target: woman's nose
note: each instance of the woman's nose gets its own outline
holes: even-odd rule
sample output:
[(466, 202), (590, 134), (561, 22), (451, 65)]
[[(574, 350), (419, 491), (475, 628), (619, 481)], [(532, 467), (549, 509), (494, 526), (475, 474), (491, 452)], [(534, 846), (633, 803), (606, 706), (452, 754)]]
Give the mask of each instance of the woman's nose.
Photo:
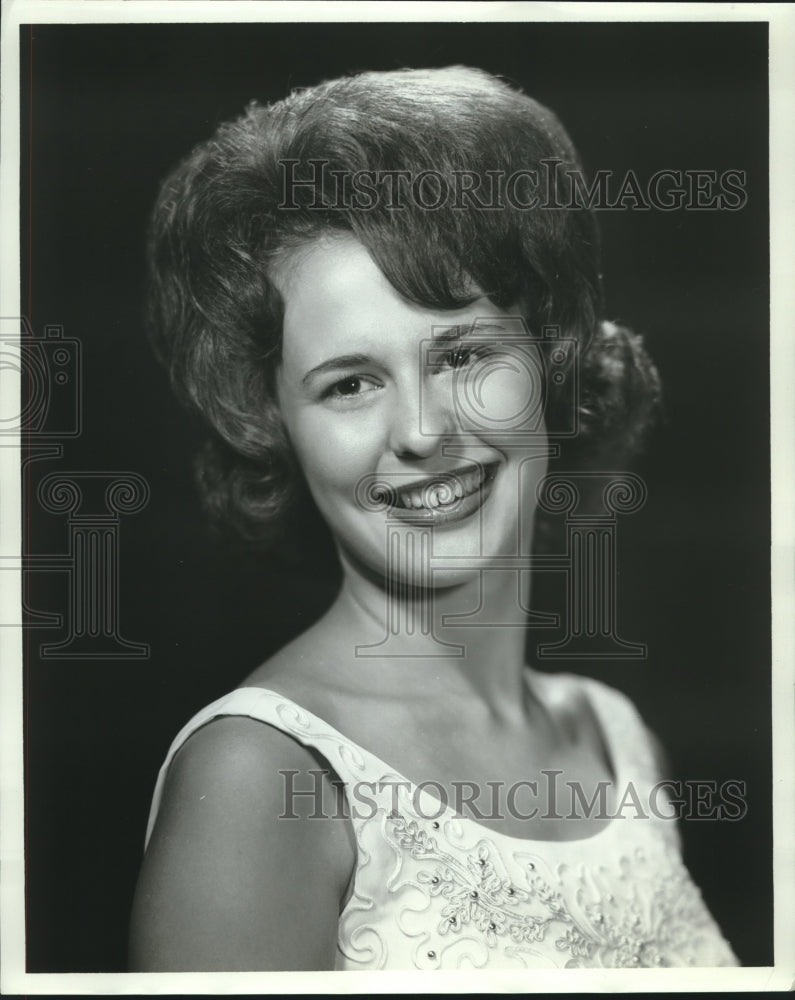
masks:
[(390, 429), (390, 447), (400, 459), (427, 458), (438, 452), (441, 440), (453, 433), (456, 425), (449, 391), (445, 394), (444, 388), (431, 382), (418, 384), (417, 390), (402, 393), (396, 398)]

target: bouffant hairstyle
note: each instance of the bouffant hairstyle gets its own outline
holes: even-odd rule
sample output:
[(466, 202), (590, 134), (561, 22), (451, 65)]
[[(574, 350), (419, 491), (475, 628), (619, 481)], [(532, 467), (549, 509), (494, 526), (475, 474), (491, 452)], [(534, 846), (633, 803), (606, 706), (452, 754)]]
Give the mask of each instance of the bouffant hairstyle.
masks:
[[(578, 434), (561, 444), (559, 467), (613, 469), (637, 450), (659, 397), (656, 372), (638, 337), (620, 325), (603, 322), (597, 229), (591, 209), (575, 205), (562, 182), (581, 168), (574, 147), (554, 115), (522, 92), (483, 71), (461, 67), (363, 73), (326, 82), (266, 106), (252, 103), (240, 119), (222, 125), (211, 139), (196, 147), (163, 183), (152, 217), (148, 250), (148, 325), (152, 342), (179, 395), (205, 417), (209, 439), (198, 460), (198, 480), (207, 508), (219, 519), (235, 526), (250, 542), (266, 543), (283, 530), (284, 518), (307, 500), (275, 398), (275, 377), (280, 357), (283, 303), (268, 274), (279, 255), (317, 237), (343, 233), (359, 239), (396, 290), (408, 300), (437, 309), (458, 308), (485, 293), (498, 307), (520, 304), (531, 336), (551, 327), (579, 345), (578, 379), (548, 380), (544, 419), (552, 433), (576, 411)], [(339, 179), (358, 177), (373, 185), (399, 171), (410, 180), (424, 177), (421, 193), (401, 198), (382, 190), (358, 200), (339, 187)], [(513, 176), (512, 198), (461, 193), (487, 177), (492, 184)]]

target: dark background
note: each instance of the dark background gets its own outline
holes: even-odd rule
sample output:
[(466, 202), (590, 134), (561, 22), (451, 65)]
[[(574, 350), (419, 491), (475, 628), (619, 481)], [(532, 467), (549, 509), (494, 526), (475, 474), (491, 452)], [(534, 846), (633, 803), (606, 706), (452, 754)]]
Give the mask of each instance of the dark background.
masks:
[[(740, 822), (684, 822), (685, 861), (744, 965), (772, 964), (767, 217), (767, 27), (763, 24), (502, 24), (36, 26), (22, 29), (22, 224), (23, 303), (36, 334), (51, 322), (82, 342), (84, 431), (65, 443), (62, 459), (31, 464), (27, 505), (30, 553), (64, 552), (66, 519), (42, 512), (32, 491), (44, 474), (61, 470), (135, 470), (151, 484), (151, 499), (142, 513), (121, 519), (121, 629), (124, 638), (151, 644), (147, 660), (42, 660), (39, 644), (63, 637), (55, 630), (28, 631), (26, 666), (27, 935), (29, 972), (122, 971), (125, 963), (126, 925), (156, 772), (175, 733), (193, 712), (226, 691), (318, 614), (331, 593), (328, 578), (301, 575), (275, 559), (260, 559), (213, 538), (204, 527), (190, 477), (196, 426), (178, 407), (144, 340), (141, 321), (143, 227), (159, 181), (176, 160), (254, 98), (266, 100), (348, 70), (467, 64), (505, 75), (559, 113), (589, 169), (634, 170), (642, 179), (661, 169), (745, 169), (749, 203), (738, 212), (600, 212), (608, 313), (642, 331), (664, 379), (667, 415), (637, 468), (649, 487), (646, 506), (620, 522), (619, 630), (624, 638), (649, 644), (646, 662), (557, 662), (541, 666), (590, 673), (627, 692), (668, 749), (672, 777), (747, 781), (748, 814)], [(38, 610), (64, 611), (66, 592), (59, 574), (35, 573), (27, 597)], [(557, 585), (548, 574), (536, 586), (534, 606), (554, 611)], [(553, 633), (537, 633), (531, 641), (553, 641)]]

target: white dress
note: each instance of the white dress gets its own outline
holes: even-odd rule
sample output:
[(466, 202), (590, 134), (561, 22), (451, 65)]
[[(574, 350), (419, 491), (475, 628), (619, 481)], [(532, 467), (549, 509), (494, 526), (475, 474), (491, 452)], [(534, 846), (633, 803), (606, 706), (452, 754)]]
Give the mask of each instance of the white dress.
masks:
[[(454, 811), (313, 714), (276, 692), (249, 686), (232, 691), (195, 715), (175, 738), (157, 779), (147, 831), (147, 843), (155, 822), (167, 769), (176, 751), (193, 732), (217, 716), (246, 716), (271, 725), (318, 751), (344, 783), (358, 852), (351, 896), (339, 918), (336, 969), (584, 968), (593, 967), (728, 966), (739, 964), (683, 864), (674, 820), (657, 818), (648, 808), (622, 810), (622, 818), (606, 819), (593, 836), (571, 841), (530, 840), (502, 834)], [(534, 673), (534, 679), (550, 697), (566, 697), (567, 686), (584, 687), (602, 729), (620, 791), (632, 784), (638, 803), (645, 803), (658, 776), (650, 735), (628, 698), (601, 683), (575, 675)], [(666, 813), (662, 795), (658, 812)]]

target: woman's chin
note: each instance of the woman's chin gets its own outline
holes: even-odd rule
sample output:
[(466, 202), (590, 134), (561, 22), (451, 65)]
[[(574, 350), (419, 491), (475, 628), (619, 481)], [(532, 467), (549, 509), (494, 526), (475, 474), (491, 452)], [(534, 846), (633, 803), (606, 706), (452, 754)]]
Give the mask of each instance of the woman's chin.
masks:
[(408, 597), (411, 591), (444, 591), (478, 584), (485, 570), (499, 569), (503, 557), (513, 555), (510, 551), (495, 552), (484, 551), (478, 540), (464, 550), (460, 545), (447, 553), (443, 545), (434, 544), (433, 552), (411, 542), (393, 547), (390, 560), (386, 562), (383, 557), (373, 559), (371, 554), (349, 555), (342, 560), (345, 571), (366, 578), (399, 600)]

